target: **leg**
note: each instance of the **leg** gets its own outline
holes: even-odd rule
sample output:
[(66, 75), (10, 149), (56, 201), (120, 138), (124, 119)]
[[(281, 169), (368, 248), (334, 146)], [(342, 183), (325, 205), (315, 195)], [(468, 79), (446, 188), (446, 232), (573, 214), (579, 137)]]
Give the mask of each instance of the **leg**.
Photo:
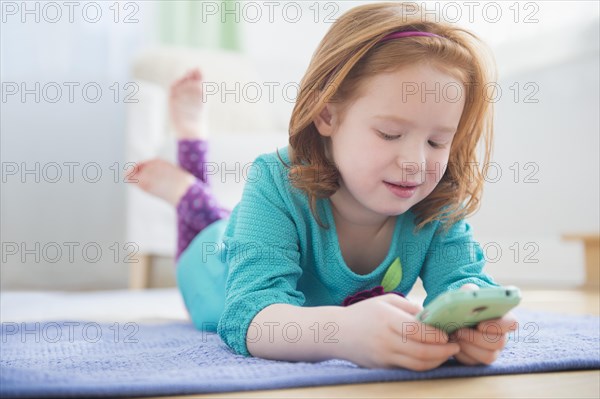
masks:
[(213, 222), (227, 216), (229, 211), (219, 208), (210, 191), (205, 170), (206, 156), (208, 144), (207, 138), (206, 119), (203, 115), (204, 106), (203, 101), (202, 75), (198, 68), (190, 71), (171, 85), (169, 104), (170, 118), (178, 139), (178, 151), (177, 155), (179, 166), (197, 179), (189, 185), (188, 189), (180, 198), (176, 205), (178, 226), (177, 259), (201, 230)]
[(178, 149), (177, 157), (179, 166), (190, 173), (198, 179), (204, 182), (208, 182), (205, 175), (204, 166), (206, 162), (206, 155), (208, 144), (206, 140), (198, 138), (198, 139), (180, 138), (177, 143)]
[(204, 171), (207, 148), (207, 131), (204, 125), (206, 121), (203, 115), (202, 84), (202, 75), (198, 69), (189, 72), (171, 85), (169, 104), (170, 117), (178, 139), (178, 160), (180, 168), (165, 161), (157, 159), (145, 162), (137, 166), (133, 173), (128, 176), (129, 181), (139, 182), (140, 188), (171, 203), (177, 210), (178, 226), (177, 259), (198, 233), (207, 226), (215, 221), (228, 216), (231, 211), (219, 207), (210, 191)]
[(182, 197), (176, 207), (177, 211), (178, 237), (176, 260), (189, 245), (199, 232), (215, 221), (228, 217), (230, 214), (230, 210), (220, 207), (212, 194), (209, 186), (201, 180), (196, 180)]
[(204, 113), (204, 104), (202, 83), (203, 81), (202, 74), (197, 68), (190, 71), (184, 76), (172, 83), (170, 88), (169, 107), (170, 120), (176, 134), (179, 139), (206, 139), (208, 135), (206, 123), (207, 123)]
[(178, 229), (177, 258), (200, 231), (210, 224), (229, 215), (230, 211), (219, 206), (208, 184), (196, 178), (186, 171), (165, 160), (155, 159), (138, 164), (133, 172), (127, 176), (128, 181), (137, 183), (140, 188), (147, 192), (167, 201), (176, 207), (177, 213)]
[(178, 138), (177, 151), (178, 164), (184, 169), (202, 181), (207, 182), (207, 178), (204, 174), (204, 165), (206, 161), (206, 155), (208, 144), (208, 137), (206, 125), (206, 119), (203, 115), (204, 104), (202, 98), (202, 75), (198, 69), (189, 72), (171, 85), (169, 103), (170, 118)]

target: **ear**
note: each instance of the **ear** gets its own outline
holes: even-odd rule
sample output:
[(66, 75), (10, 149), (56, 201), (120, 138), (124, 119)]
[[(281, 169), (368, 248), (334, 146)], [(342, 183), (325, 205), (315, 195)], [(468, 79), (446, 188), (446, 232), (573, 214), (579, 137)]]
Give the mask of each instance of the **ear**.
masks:
[(335, 130), (337, 122), (337, 114), (335, 108), (330, 102), (323, 107), (321, 111), (313, 121), (317, 129), (322, 136), (331, 136)]

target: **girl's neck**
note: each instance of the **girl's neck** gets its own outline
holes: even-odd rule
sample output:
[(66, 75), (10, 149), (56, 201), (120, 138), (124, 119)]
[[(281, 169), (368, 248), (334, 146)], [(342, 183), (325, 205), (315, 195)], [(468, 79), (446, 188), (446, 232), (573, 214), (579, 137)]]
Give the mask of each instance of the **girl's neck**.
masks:
[(341, 224), (354, 230), (373, 231), (375, 234), (384, 228), (394, 217), (378, 214), (365, 208), (354, 199), (346, 189), (342, 181), (340, 187), (330, 198), (333, 215), (337, 226)]

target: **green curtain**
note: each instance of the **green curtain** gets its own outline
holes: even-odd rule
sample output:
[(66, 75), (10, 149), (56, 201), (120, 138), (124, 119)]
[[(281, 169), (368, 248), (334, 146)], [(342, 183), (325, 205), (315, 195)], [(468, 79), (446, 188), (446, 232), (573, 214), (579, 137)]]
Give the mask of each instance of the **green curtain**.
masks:
[(236, 15), (231, 11), (236, 9), (237, 2), (237, 9), (241, 11), (242, 3), (238, 0), (224, 0), (218, 1), (210, 0), (203, 6), (204, 0), (161, 0), (158, 8), (159, 16), (160, 41), (165, 44), (203, 48), (222, 49), (237, 51), (241, 51), (239, 30), (243, 19), (238, 13), (238, 21), (236, 24)]

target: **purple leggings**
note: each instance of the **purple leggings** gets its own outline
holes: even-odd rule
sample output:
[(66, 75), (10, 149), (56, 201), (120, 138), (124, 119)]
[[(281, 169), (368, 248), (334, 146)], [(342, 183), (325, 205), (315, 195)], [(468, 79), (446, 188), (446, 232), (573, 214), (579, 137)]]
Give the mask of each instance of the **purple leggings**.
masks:
[(176, 261), (188, 246), (198, 233), (215, 221), (229, 217), (231, 210), (219, 206), (211, 191), (209, 183), (205, 174), (204, 165), (206, 161), (207, 141), (199, 139), (179, 139), (178, 144), (178, 162), (180, 167), (193, 175), (197, 179), (181, 198), (176, 208), (177, 213), (178, 235)]

